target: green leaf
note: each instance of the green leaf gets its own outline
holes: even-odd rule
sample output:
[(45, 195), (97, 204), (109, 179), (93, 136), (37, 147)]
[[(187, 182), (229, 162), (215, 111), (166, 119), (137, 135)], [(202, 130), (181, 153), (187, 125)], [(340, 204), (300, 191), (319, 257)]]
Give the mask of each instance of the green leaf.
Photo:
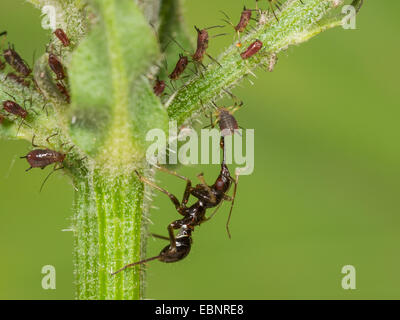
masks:
[(166, 111), (153, 93), (148, 80), (145, 76), (159, 56), (159, 50), (154, 31), (147, 22), (140, 9), (131, 0), (97, 0), (92, 1), (96, 18), (96, 23), (92, 28), (89, 34), (73, 54), (70, 66), (70, 82), (72, 97), (72, 103), (70, 113), (71, 124), (70, 129), (74, 142), (91, 156), (105, 161), (108, 165), (115, 160), (114, 167), (134, 161), (143, 161), (145, 146), (145, 137), (148, 130), (155, 128), (166, 129), (168, 120)]

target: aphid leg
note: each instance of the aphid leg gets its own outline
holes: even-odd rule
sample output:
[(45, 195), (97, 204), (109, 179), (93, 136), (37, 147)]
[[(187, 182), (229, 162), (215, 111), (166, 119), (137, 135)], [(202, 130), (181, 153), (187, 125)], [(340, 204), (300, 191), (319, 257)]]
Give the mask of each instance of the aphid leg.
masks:
[(58, 135), (60, 133), (56, 132), (57, 133), (53, 134), (46, 138), (47, 143), (51, 144), (50, 141), (50, 139)]
[(214, 62), (220, 66), (221, 68), (222, 66), (217, 60), (207, 53), (205, 53), (207, 56), (209, 58)]
[(144, 183), (145, 183), (154, 188), (167, 195), (170, 199), (174, 205), (177, 211), (181, 214), (181, 209), (180, 211), (181, 206), (180, 202), (178, 200), (174, 195), (170, 193), (166, 190), (156, 184), (144, 177), (139, 174), (138, 171), (135, 170), (135, 172), (140, 180)]

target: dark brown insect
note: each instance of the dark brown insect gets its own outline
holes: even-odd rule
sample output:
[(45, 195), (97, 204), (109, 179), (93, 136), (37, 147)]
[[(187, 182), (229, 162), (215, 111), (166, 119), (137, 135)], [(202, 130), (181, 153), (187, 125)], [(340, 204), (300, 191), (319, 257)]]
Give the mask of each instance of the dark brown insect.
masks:
[(62, 163), (64, 160), (66, 156), (65, 154), (52, 150), (48, 149), (36, 149), (31, 151), (25, 156), (20, 158), (26, 158), (29, 164), (30, 164), (30, 168), (26, 169), (27, 172), (33, 168), (39, 168), (43, 169), (49, 165), (53, 164), (54, 163)]
[[(231, 207), (227, 223), (227, 227), (228, 235), (230, 235), (228, 226), (236, 194), (238, 179), (237, 175), (235, 180), (230, 174), (229, 170), (225, 162), (226, 161), (224, 143), (224, 137), (221, 137), (220, 145), (223, 150), (223, 159), (220, 173), (213, 185), (207, 185), (202, 174), (198, 175), (201, 183), (193, 187), (191, 181), (187, 178), (164, 168), (160, 168), (161, 170), (178, 177), (186, 181), (186, 186), (182, 202), (180, 202), (175, 196), (159, 186), (136, 173), (141, 181), (153, 187), (167, 195), (170, 199), (178, 212), (183, 218), (172, 222), (167, 226), (169, 237), (154, 235), (155, 237), (167, 240), (171, 243), (163, 248), (159, 255), (129, 264), (111, 274), (114, 275), (130, 267), (148, 262), (154, 260), (158, 260), (162, 262), (168, 263), (180, 261), (188, 255), (191, 249), (192, 241), (191, 237), (195, 227), (208, 220), (215, 214), (216, 210), (208, 217), (205, 216), (207, 209), (214, 208), (218, 208), (223, 201), (231, 201)], [(190, 194), (199, 200), (189, 207), (187, 205)], [(226, 195), (233, 183), (235, 186), (232, 197)], [(179, 229), (176, 237), (173, 231)]]
[(68, 37), (64, 31), (60, 28), (59, 28), (55, 30), (54, 33), (56, 36), (62, 43), (65, 47), (68, 47), (70, 45), (70, 41)]
[(155, 86), (154, 84), (153, 90), (155, 95), (157, 96), (161, 96), (163, 93), (166, 87), (166, 85), (165, 81), (157, 79), (156, 78)]
[(16, 82), (25, 87), (29, 87), (30, 86), (30, 82), (23, 77), (11, 72), (7, 74), (6, 79), (10, 79)]
[(13, 47), (9, 46), (9, 48), (3, 51), (3, 56), (7, 63), (16, 71), (25, 77), (29, 76), (29, 75), (32, 71), (25, 62), (20, 56), (14, 49)]
[(239, 23), (234, 27), (235, 31), (236, 31), (239, 33), (244, 32), (247, 26), (250, 21), (252, 14), (252, 10), (246, 9), (246, 7), (244, 7), (243, 11), (242, 11)]
[(28, 114), (27, 111), (14, 101), (7, 100), (3, 102), (3, 107), (6, 111), (23, 119), (25, 119), (26, 118)]
[(70, 103), (70, 95), (67, 89), (62, 83), (58, 82), (56, 84), (61, 94), (64, 95), (65, 98), (68, 104)]
[(56, 80), (63, 80), (65, 77), (64, 67), (63, 66), (59, 59), (58, 60), (57, 56), (52, 53), (49, 53), (48, 61), (49, 65), (52, 70), (56, 75)]
[(192, 57), (193, 61), (200, 62), (203, 60), (204, 56), (205, 55), (208, 48), (209, 37), (208, 33), (205, 28), (201, 30), (195, 26), (195, 30), (196, 30), (198, 35), (197, 38), (197, 48), (195, 52)]
[(243, 59), (247, 59), (251, 57), (255, 54), (261, 49), (263, 45), (261, 41), (259, 40), (257, 40), (251, 44), (245, 51), (240, 54), (241, 58)]
[(168, 77), (172, 80), (178, 80), (179, 78), (185, 70), (188, 64), (188, 57), (181, 54), (179, 54), (179, 59), (174, 69), (170, 75)]

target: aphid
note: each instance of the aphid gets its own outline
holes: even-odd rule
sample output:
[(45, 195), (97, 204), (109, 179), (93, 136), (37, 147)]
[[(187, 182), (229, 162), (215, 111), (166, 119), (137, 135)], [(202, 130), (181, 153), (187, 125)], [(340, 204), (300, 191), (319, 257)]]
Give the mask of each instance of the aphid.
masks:
[(57, 82), (56, 84), (61, 94), (64, 95), (65, 98), (68, 104), (70, 103), (70, 95), (67, 89), (61, 82)]
[(166, 87), (166, 85), (165, 81), (157, 79), (153, 87), (153, 91), (156, 96), (161, 96), (163, 93)]
[(234, 106), (226, 108), (224, 107), (218, 107), (213, 101), (212, 103), (216, 110), (216, 116), (217, 118), (215, 122), (213, 122), (212, 117), (212, 112), (211, 115), (211, 127), (214, 127), (217, 122), (221, 132), (221, 136), (227, 136), (235, 134), (237, 132), (240, 136), (239, 128), (240, 128), (237, 121), (233, 115), (243, 104), (243, 101), (239, 104), (235, 104)]
[(7, 112), (12, 114), (25, 120), (28, 114), (27, 111), (23, 108), (17, 103), (13, 101), (9, 100), (7, 100), (3, 102), (3, 107)]
[(56, 75), (56, 80), (63, 80), (65, 77), (64, 67), (63, 66), (59, 59), (58, 60), (57, 56), (52, 53), (49, 53), (48, 62), (49, 65), (52, 70)]
[(68, 37), (64, 31), (60, 28), (59, 28), (55, 30), (54, 33), (56, 36), (62, 43), (65, 47), (68, 47), (70, 45), (70, 41)]
[(16, 82), (25, 87), (29, 87), (30, 86), (30, 82), (23, 77), (11, 72), (7, 74), (6, 79), (10, 79)]
[(192, 59), (197, 62), (201, 62), (203, 59), (205, 54), (208, 47), (209, 37), (208, 33), (205, 28), (201, 30), (195, 26), (195, 30), (196, 30), (198, 34), (197, 41), (197, 48), (195, 52), (192, 56)]
[(244, 32), (247, 26), (250, 21), (252, 14), (252, 10), (246, 9), (246, 7), (245, 6), (241, 14), (241, 16), (239, 22), (234, 28), (238, 33)]
[[(136, 173), (141, 181), (153, 187), (167, 195), (174, 205), (179, 214), (183, 215), (182, 219), (176, 220), (169, 224), (167, 228), (169, 237), (154, 235), (156, 237), (170, 241), (170, 244), (163, 248), (159, 255), (126, 265), (122, 268), (112, 273), (114, 275), (130, 267), (148, 262), (153, 260), (157, 260), (168, 263), (180, 261), (188, 255), (190, 251), (192, 243), (192, 233), (195, 227), (208, 220), (213, 216), (223, 201), (231, 201), (231, 207), (226, 227), (230, 238), (229, 227), (228, 227), (234, 203), (238, 181), (238, 176), (236, 176), (236, 180), (231, 176), (228, 168), (225, 162), (226, 161), (224, 143), (224, 137), (221, 137), (220, 145), (223, 150), (223, 160), (221, 164), (221, 172), (212, 186), (207, 185), (202, 174), (198, 175), (201, 183), (193, 187), (191, 181), (187, 178), (164, 168), (159, 169), (173, 175), (186, 181), (186, 186), (182, 202), (181, 202), (171, 193), (143, 177), (137, 171)], [(189, 207), (187, 205), (190, 195), (195, 197), (199, 200)], [(206, 209), (217, 208), (209, 217), (205, 217)], [(235, 186), (232, 198), (227, 193), (234, 182)], [(176, 237), (173, 231), (179, 229)]]
[[(221, 28), (225, 26), (221, 26), (217, 25), (218, 26), (214, 26), (202, 29), (201, 30), (195, 26), (196, 27), (194, 27), (197, 32), (197, 47), (195, 52), (192, 56), (192, 60), (196, 62), (201, 63), (204, 57), (204, 55), (206, 55), (212, 60), (218, 64), (219, 64), (217, 60), (212, 57), (206, 52), (208, 48), (209, 38), (210, 38), (208, 33), (207, 30), (214, 28)], [(218, 34), (211, 37), (223, 36), (221, 35), (226, 35), (226, 33), (221, 33), (223, 34)]]
[(179, 54), (179, 59), (174, 69), (168, 77), (172, 80), (178, 80), (182, 74), (185, 70), (188, 64), (188, 57), (181, 54)]
[[(60, 152), (46, 148), (42, 149), (35, 149), (29, 152), (26, 156), (20, 157), (22, 159), (26, 159), (30, 166), (29, 168), (24, 171), (28, 171), (34, 168), (38, 168), (45, 169), (48, 165), (55, 164), (53, 169), (47, 176), (43, 182), (41, 186), (40, 191), (41, 191), (45, 183), (51, 175), (53, 173), (58, 170), (64, 169), (63, 163), (65, 159), (67, 154), (74, 147), (71, 147), (69, 151), (65, 153)], [(40, 147), (34, 144), (35, 135), (32, 138), (32, 146), (35, 147)], [(58, 134), (56, 133), (47, 138), (46, 140), (49, 144), (49, 139)]]
[(247, 59), (251, 57), (255, 54), (261, 49), (263, 45), (261, 41), (259, 40), (257, 40), (251, 44), (245, 51), (240, 54), (241, 58), (243, 59)]
[(65, 154), (52, 150), (48, 149), (36, 149), (31, 151), (25, 156), (20, 158), (26, 158), (29, 164), (30, 164), (30, 168), (26, 169), (27, 172), (33, 168), (39, 168), (43, 169), (49, 165), (53, 164), (54, 163), (62, 163), (64, 160), (66, 156)]
[(26, 63), (14, 49), (14, 47), (9, 46), (9, 48), (3, 51), (3, 56), (7, 63), (16, 71), (25, 77), (29, 76), (32, 71), (28, 66)]

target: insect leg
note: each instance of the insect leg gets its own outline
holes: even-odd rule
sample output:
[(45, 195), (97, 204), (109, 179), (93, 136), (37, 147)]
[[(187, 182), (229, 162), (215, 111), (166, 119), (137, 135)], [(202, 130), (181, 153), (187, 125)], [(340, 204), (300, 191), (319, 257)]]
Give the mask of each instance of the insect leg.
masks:
[(160, 191), (168, 196), (174, 205), (177, 211), (181, 214), (181, 207), (180, 203), (176, 197), (175, 196), (151, 181), (142, 176), (135, 170), (135, 172), (138, 176), (141, 181)]

